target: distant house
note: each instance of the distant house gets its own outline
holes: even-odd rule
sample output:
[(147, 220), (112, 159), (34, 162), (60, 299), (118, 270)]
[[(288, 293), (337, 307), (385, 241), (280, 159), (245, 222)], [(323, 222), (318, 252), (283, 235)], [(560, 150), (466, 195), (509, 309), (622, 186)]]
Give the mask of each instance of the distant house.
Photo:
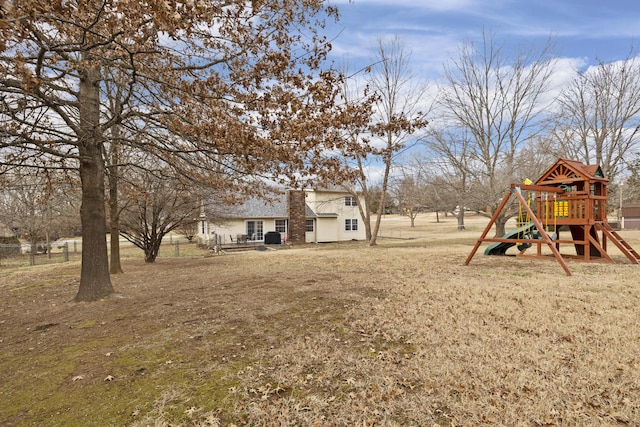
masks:
[(628, 229), (640, 229), (640, 203), (630, 203), (622, 206), (621, 212), (622, 220), (621, 228)]
[(16, 231), (8, 226), (0, 222), (0, 244), (17, 244), (20, 242), (16, 236)]
[(312, 243), (365, 240), (365, 229), (359, 213), (358, 203), (362, 202), (341, 189), (315, 189), (313, 190), (285, 190), (266, 199), (250, 198), (241, 204), (212, 210), (230, 212), (222, 218), (210, 219), (214, 217), (204, 209), (199, 220), (198, 239), (210, 245), (215, 244), (216, 240), (223, 244), (242, 242), (263, 242), (270, 243), (274, 235), (282, 242)]
[(15, 230), (1, 223), (0, 224), (0, 256), (4, 256), (15, 255), (20, 253), (20, 243), (16, 235)]

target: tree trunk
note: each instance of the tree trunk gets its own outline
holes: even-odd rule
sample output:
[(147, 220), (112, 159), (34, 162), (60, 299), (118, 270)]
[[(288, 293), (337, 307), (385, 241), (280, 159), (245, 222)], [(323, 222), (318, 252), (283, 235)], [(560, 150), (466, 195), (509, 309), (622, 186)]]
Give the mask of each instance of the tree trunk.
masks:
[(496, 238), (500, 238), (506, 234), (506, 223), (508, 219), (505, 215), (501, 214), (496, 218), (496, 219), (494, 224), (496, 232), (495, 231), (495, 236)]
[(115, 126), (113, 130), (114, 134), (112, 140), (112, 144), (110, 148), (110, 160), (111, 164), (108, 169), (109, 185), (109, 202), (110, 242), (110, 274), (122, 274), (123, 270), (121, 266), (120, 257), (120, 250), (119, 239), (120, 235), (119, 218), (118, 188), (119, 180), (119, 160), (118, 145), (120, 136), (119, 127)]
[(457, 229), (459, 230), (463, 230), (465, 229), (464, 220), (464, 209), (460, 209), (458, 214), (457, 217)]
[[(368, 246), (372, 236), (370, 208), (372, 205), (372, 197), (371, 193), (367, 188), (366, 181), (364, 177), (363, 170), (363, 166), (360, 157), (357, 158), (359, 172), (360, 171), (362, 174), (362, 182), (363, 184), (362, 193), (364, 196), (364, 204), (358, 202), (358, 209), (363, 223), (365, 228), (365, 244)], [(355, 190), (351, 190), (350, 193), (352, 196), (359, 200), (358, 194)]]
[(365, 241), (366, 245), (368, 245), (372, 238), (371, 219), (371, 218), (370, 214), (366, 214), (363, 218), (363, 220), (365, 227)]
[[(375, 222), (372, 228), (371, 227), (371, 232), (369, 237), (367, 241), (367, 245), (370, 246), (376, 246), (377, 244), (377, 238), (379, 231), (381, 219), (381, 213), (380, 209), (379, 209), (375, 216)], [(381, 197), (381, 201), (384, 202), (384, 201)]]
[(121, 266), (120, 258), (119, 231), (119, 221), (117, 209), (118, 209), (117, 202), (115, 202), (115, 209), (113, 204), (113, 200), (110, 201), (110, 215), (113, 215), (115, 210), (116, 217), (111, 216), (110, 223), (110, 268), (109, 270), (111, 274), (122, 274), (124, 272)]
[[(358, 202), (358, 206), (361, 218), (365, 228), (365, 244), (369, 245), (368, 244), (371, 239), (372, 232), (371, 229), (371, 218), (369, 210), (369, 206), (371, 205), (369, 200), (365, 196), (365, 201), (364, 206)], [(354, 192), (354, 198), (358, 194)], [(365, 195), (367, 194), (365, 190)]]
[(51, 259), (51, 250), (50, 235), (48, 229), (45, 233), (45, 239), (47, 258), (50, 259)]
[(154, 263), (159, 253), (160, 248), (163, 236), (164, 235), (155, 235), (150, 237), (148, 244), (145, 249), (145, 263)]
[(100, 126), (100, 73), (98, 67), (90, 66), (85, 70), (81, 72), (78, 100), (80, 105), (79, 110), (79, 140), (78, 148), (80, 160), (79, 171), (81, 181), (82, 199), (80, 211), (83, 241), (81, 273), (79, 291), (75, 297), (75, 301), (94, 301), (114, 293), (109, 274), (106, 237), (105, 229), (106, 225), (105, 190), (105, 168), (103, 156), (103, 141)]
[[(372, 231), (371, 238), (368, 242), (368, 246), (375, 246), (377, 243), (377, 237), (380, 229), (382, 214), (383, 215), (386, 198), (386, 194), (388, 186), (389, 176), (392, 158), (390, 152), (384, 154), (385, 169), (384, 170), (383, 179), (380, 196), (380, 200), (376, 216), (376, 221)], [(387, 150), (391, 151), (392, 143), (392, 136), (387, 134)]]
[(159, 248), (156, 248), (154, 244), (153, 247), (152, 247), (145, 251), (145, 263), (154, 263), (157, 257), (159, 252)]

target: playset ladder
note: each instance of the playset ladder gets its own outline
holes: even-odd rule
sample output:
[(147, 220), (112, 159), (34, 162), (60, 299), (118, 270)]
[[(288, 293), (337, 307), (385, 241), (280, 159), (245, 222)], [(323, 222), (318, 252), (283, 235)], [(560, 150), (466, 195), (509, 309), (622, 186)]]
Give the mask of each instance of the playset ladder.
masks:
[(638, 264), (640, 259), (640, 255), (606, 222), (598, 223), (597, 222), (597, 226), (602, 230), (603, 234), (607, 236), (630, 261), (635, 264)]

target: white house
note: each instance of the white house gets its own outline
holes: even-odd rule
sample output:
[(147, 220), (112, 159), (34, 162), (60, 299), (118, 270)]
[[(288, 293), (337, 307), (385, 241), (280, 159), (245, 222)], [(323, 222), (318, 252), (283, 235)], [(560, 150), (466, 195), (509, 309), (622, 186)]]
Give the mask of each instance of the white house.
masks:
[(210, 245), (217, 243), (226, 244), (241, 242), (259, 242), (272, 243), (273, 237), (278, 237), (281, 242), (315, 243), (344, 241), (365, 239), (365, 230), (358, 208), (359, 200), (342, 190), (336, 189), (310, 189), (308, 190), (287, 190), (271, 195), (268, 199), (250, 198), (238, 205), (221, 207), (212, 207), (211, 211), (219, 212), (221, 211), (230, 212), (222, 218), (213, 219), (213, 215), (204, 208), (199, 219), (198, 239)]

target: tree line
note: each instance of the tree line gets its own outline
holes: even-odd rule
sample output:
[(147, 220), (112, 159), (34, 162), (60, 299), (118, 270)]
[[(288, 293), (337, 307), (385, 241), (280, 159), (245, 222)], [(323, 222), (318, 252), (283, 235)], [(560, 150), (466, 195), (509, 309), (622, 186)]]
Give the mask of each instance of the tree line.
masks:
[[(601, 61), (591, 67), (570, 67), (555, 56), (551, 39), (543, 46), (521, 46), (515, 51), (506, 49), (494, 33), (483, 32), (480, 42), (464, 44), (444, 66), (441, 83), (430, 90), (417, 90), (408, 84), (416, 79), (404, 79), (397, 96), (409, 101), (414, 93), (431, 94), (410, 105), (424, 107), (429, 123), (396, 147), (397, 157), (387, 187), (382, 180), (382, 189), (392, 195), (401, 213), (407, 214), (411, 222), (420, 211), (450, 212), (456, 215), (459, 229), (464, 229), (464, 214), (470, 210), (490, 218), (512, 183), (537, 178), (560, 157), (599, 165), (610, 182), (611, 209), (618, 206), (618, 202), (640, 200), (640, 189), (637, 184), (640, 164), (640, 148), (638, 134), (640, 127), (640, 59), (632, 47), (624, 59), (608, 63)], [(496, 236), (504, 235), (506, 222), (518, 212), (517, 205), (504, 209), (496, 221)], [(400, 111), (407, 111), (406, 104)]]

